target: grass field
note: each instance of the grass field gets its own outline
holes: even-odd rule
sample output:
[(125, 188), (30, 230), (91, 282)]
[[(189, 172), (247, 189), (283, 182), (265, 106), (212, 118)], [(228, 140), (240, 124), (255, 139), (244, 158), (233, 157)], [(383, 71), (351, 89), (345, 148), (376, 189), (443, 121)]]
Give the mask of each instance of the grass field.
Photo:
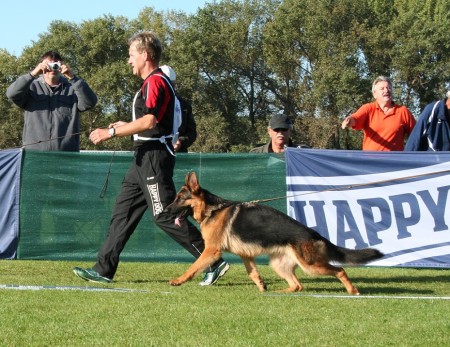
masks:
[(267, 265), (259, 267), (269, 287), (268, 293), (259, 293), (254, 284), (249, 281), (242, 263), (233, 264), (227, 274), (214, 286), (205, 288), (198, 285), (199, 278), (180, 287), (170, 287), (167, 281), (183, 272), (189, 264), (147, 263), (121, 262), (114, 284), (103, 285), (85, 282), (76, 277), (71, 270), (73, 266), (91, 266), (92, 263), (77, 262), (0, 260), (0, 346), (269, 346), (450, 346), (450, 270), (442, 269), (365, 268), (346, 268), (349, 276), (362, 295), (357, 298), (347, 295), (343, 286), (334, 278), (310, 278), (297, 271), (306, 289), (300, 294), (281, 294), (274, 291), (286, 288), (286, 283), (277, 277)]

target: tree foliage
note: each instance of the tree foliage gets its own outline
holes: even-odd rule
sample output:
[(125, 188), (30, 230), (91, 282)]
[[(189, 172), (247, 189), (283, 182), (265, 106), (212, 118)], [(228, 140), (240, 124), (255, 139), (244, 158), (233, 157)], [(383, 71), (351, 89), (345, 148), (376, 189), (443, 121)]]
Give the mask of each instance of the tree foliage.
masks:
[(31, 70), (46, 50), (58, 50), (77, 73), (87, 81), (99, 97), (98, 106), (82, 115), (82, 149), (130, 149), (131, 141), (127, 138), (115, 139), (95, 148), (88, 140), (88, 132), (97, 127), (103, 127), (116, 120), (130, 120), (132, 99), (141, 82), (132, 72), (127, 63), (129, 37), (141, 30), (154, 30), (161, 39), (164, 49), (162, 64), (170, 64), (177, 73), (177, 91), (192, 103), (199, 135), (191, 150), (207, 152), (245, 151), (268, 140), (266, 128), (270, 116), (277, 113), (287, 113), (295, 120), (294, 140), (318, 148), (338, 148), (360, 149), (361, 133), (340, 129), (340, 120), (371, 99), (371, 81), (378, 75), (388, 75), (394, 82), (396, 102), (408, 106), (417, 117), (424, 105), (443, 96), (448, 87), (450, 66), (450, 44), (446, 36), (450, 21), (450, 3), (446, 0), (224, 0), (209, 3), (192, 15), (175, 11), (156, 11), (150, 7), (143, 8), (136, 19), (106, 16), (79, 23), (56, 21), (17, 57), (0, 50), (0, 76), (0, 148), (20, 147), (23, 112), (10, 103), (5, 96), (6, 87), (18, 76)]

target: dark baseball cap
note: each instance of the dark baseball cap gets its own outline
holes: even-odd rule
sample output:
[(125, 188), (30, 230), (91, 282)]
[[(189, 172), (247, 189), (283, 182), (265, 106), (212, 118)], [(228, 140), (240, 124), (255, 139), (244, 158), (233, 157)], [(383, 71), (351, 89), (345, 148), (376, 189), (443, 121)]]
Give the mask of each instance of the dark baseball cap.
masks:
[(287, 115), (273, 115), (269, 122), (269, 127), (272, 129), (277, 129), (281, 128), (286, 129), (292, 129), (293, 125), (291, 120), (290, 119)]

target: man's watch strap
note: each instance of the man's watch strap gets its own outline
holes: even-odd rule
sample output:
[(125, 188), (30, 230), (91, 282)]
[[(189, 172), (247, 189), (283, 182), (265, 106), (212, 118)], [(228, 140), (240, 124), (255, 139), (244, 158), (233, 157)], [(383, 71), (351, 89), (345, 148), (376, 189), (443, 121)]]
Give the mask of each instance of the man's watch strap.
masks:
[(110, 137), (112, 138), (113, 137), (116, 135), (115, 128), (113, 127), (108, 129)]

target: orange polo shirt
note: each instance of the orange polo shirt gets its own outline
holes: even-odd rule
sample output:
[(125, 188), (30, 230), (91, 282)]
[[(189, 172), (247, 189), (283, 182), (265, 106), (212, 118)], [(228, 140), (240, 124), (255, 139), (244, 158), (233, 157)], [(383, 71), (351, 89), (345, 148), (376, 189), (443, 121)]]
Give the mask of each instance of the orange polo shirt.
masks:
[(355, 113), (350, 116), (355, 120), (355, 124), (352, 128), (356, 130), (363, 130), (364, 135), (362, 149), (369, 151), (403, 151), (404, 147), (405, 139), (411, 132), (416, 122), (410, 111), (404, 106), (399, 106), (395, 104), (391, 110), (386, 115), (375, 100), (375, 102), (362, 105)]

